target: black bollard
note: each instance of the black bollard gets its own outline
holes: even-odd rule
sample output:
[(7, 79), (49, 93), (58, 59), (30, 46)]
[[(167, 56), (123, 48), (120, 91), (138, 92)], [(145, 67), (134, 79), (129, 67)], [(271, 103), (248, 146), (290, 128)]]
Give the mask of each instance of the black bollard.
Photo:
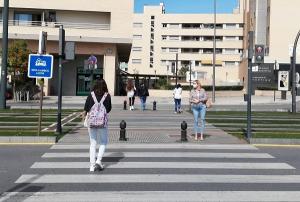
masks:
[(181, 124), (181, 141), (184, 142), (188, 141), (187, 138), (187, 124), (184, 120)]
[(155, 100), (153, 103), (153, 111), (157, 110), (156, 109), (156, 106), (157, 102)]
[(123, 105), (123, 110), (126, 110), (127, 108), (127, 101), (125, 99)]
[(123, 119), (120, 123), (120, 136), (119, 141), (127, 141), (126, 134), (126, 123)]

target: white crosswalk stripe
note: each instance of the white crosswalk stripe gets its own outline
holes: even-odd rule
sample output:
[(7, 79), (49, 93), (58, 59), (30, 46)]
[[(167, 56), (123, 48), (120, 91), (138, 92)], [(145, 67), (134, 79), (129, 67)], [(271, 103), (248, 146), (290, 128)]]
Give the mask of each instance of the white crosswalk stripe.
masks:
[[(114, 162), (106, 162), (107, 168), (128, 168), (126, 169), (135, 168), (200, 168), (223, 169), (293, 169), (295, 168), (285, 163), (233, 163), (211, 162), (186, 162), (182, 163), (174, 162), (118, 162), (117, 164)], [(30, 168), (85, 168), (89, 167), (89, 162), (35, 162)]]
[[(197, 152), (141, 152), (106, 152), (105, 156), (112, 157), (154, 157), (181, 158), (255, 158), (253, 159), (258, 158), (256, 159), (263, 158), (261, 159), (268, 158), (274, 158), (274, 157), (268, 154), (264, 153), (219, 153)], [(46, 153), (41, 157), (46, 158), (84, 158), (89, 157), (89, 153), (87, 152), (73, 152), (57, 153), (51, 152), (53, 153)]]
[[(16, 186), (28, 188), (5, 193), (0, 200), (0, 202), (19, 201), (35, 202), (40, 201), (74, 201), (141, 202), (148, 202), (160, 201), (165, 202), (182, 201), (299, 201), (300, 191), (278, 191), (278, 189), (260, 190), (252, 190), (248, 188), (252, 185), (258, 186), (273, 185), (295, 185), (300, 184), (300, 175), (294, 175), (295, 168), (287, 163), (280, 162), (270, 154), (260, 152), (257, 148), (250, 145), (211, 145), (189, 144), (110, 144), (104, 157), (105, 170), (99, 173), (89, 173), (89, 145), (85, 144), (79, 145), (74, 144), (64, 145), (58, 144), (52, 146), (48, 153), (43, 154), (41, 159), (32, 165), (30, 171), (21, 175), (15, 182)], [(203, 190), (197, 186), (205, 186), (214, 184), (214, 190)], [(42, 187), (42, 190), (30, 191), (30, 187)], [(180, 190), (172, 189), (172, 186), (180, 187)], [(223, 188), (227, 184), (231, 186)], [(271, 171), (277, 173), (272, 175)]]

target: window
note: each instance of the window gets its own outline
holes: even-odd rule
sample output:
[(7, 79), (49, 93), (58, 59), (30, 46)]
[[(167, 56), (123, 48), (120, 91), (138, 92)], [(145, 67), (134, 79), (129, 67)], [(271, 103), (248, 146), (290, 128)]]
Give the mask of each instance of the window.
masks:
[(233, 61), (225, 61), (225, 66), (235, 66), (235, 62)]
[(161, 64), (162, 66), (166, 66), (167, 64), (166, 60), (161, 60)]
[(179, 28), (179, 24), (171, 24), (170, 23), (169, 28)]
[(142, 51), (142, 47), (132, 47), (132, 51), (137, 52), (138, 52)]
[(179, 36), (169, 36), (169, 40), (177, 40), (175, 41), (179, 40)]
[(155, 18), (155, 16), (151, 16), (151, 20), (154, 20)]
[(2, 9), (0, 7), (0, 21), (2, 21)]
[(235, 54), (235, 49), (224, 49), (224, 54)]
[(163, 23), (162, 26), (163, 28), (167, 28), (167, 24), (165, 23)]
[(167, 48), (162, 48), (162, 52), (164, 53), (167, 52)]
[(142, 39), (142, 35), (133, 35), (133, 39)]
[(178, 48), (169, 48), (169, 52), (176, 53), (178, 52)]
[(141, 64), (142, 60), (140, 59), (132, 59), (132, 63), (135, 64)]
[(233, 29), (237, 28), (236, 24), (226, 24), (226, 29)]
[(167, 36), (163, 35), (165, 36), (162, 36), (162, 40), (167, 40)]
[(141, 23), (135, 22), (137, 23), (133, 23), (133, 27), (138, 28), (144, 27), (143, 26), (143, 24)]
[(236, 39), (236, 37), (234, 36), (226, 36), (225, 39), (229, 41), (237, 40)]

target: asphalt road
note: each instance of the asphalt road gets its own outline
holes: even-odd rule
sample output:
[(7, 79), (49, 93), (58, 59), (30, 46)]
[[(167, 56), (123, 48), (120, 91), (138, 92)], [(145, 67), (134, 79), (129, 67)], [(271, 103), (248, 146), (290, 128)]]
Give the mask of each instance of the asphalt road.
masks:
[[(105, 192), (112, 197), (122, 193), (129, 197), (133, 192), (135, 197), (140, 197), (139, 193), (143, 193), (150, 200), (158, 190), (166, 194), (178, 192), (189, 192), (194, 198), (205, 191), (211, 194), (223, 196), (227, 192), (235, 191), (248, 194), (252, 191), (263, 191), (267, 193), (263, 197), (279, 192), (300, 191), (300, 182), (297, 176), (300, 176), (300, 148), (290, 147), (259, 147), (259, 151), (244, 145), (245, 149), (234, 148), (226, 149), (221, 144), (212, 149), (210, 145), (180, 146), (173, 148), (166, 146), (158, 149), (150, 145), (139, 148), (135, 148), (134, 144), (123, 144), (123, 146), (116, 146), (108, 149), (103, 161), (108, 167), (100, 173), (91, 174), (88, 170), (88, 145), (83, 149), (76, 144), (68, 148), (64, 144), (59, 148), (44, 146), (0, 146), (0, 178), (1, 176), (0, 187), (1, 192), (20, 192), (16, 201), (27, 199), (33, 200), (32, 195), (41, 192), (46, 201), (51, 201), (55, 195), (63, 192), (62, 198), (58, 197), (57, 201), (68, 198), (72, 201), (79, 197), (84, 197), (92, 191), (95, 195)], [(228, 154), (233, 155), (247, 154), (255, 155), (250, 158), (246, 157), (217, 157), (213, 155)], [(277, 177), (296, 176), (279, 182)], [(258, 157), (262, 154), (266, 156), (265, 152), (276, 158)], [(255, 201), (258, 200), (249, 195), (249, 200)], [(207, 154), (213, 157), (199, 156), (201, 154)], [(230, 198), (239, 201), (238, 196), (230, 196), (235, 198)], [(294, 196), (290, 195), (287, 201), (292, 200)], [(175, 152), (180, 155), (171, 157)], [(281, 200), (275, 197), (271, 201)], [(266, 179), (255, 179), (259, 176)], [(259, 165), (264, 168), (254, 168)], [(11, 199), (2, 201), (15, 201)], [(151, 157), (155, 153), (159, 155)], [(245, 178), (252, 182), (246, 182)], [(257, 177), (246, 177), (254, 175)], [(195, 178), (200, 177), (196, 182)], [(79, 154), (84, 156), (76, 156)]]

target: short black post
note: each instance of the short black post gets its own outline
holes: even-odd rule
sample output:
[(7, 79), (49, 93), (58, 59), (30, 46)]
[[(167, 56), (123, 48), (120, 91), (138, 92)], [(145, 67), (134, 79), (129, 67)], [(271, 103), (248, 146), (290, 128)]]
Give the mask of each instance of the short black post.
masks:
[(184, 120), (181, 124), (181, 140), (182, 142), (186, 142), (187, 140), (187, 124)]
[(157, 110), (156, 109), (156, 106), (157, 102), (155, 100), (153, 103), (153, 111)]
[(122, 141), (127, 141), (126, 134), (126, 123), (123, 119), (120, 123), (120, 136), (119, 140)]
[(123, 110), (126, 110), (127, 108), (127, 101), (125, 99), (123, 105)]

